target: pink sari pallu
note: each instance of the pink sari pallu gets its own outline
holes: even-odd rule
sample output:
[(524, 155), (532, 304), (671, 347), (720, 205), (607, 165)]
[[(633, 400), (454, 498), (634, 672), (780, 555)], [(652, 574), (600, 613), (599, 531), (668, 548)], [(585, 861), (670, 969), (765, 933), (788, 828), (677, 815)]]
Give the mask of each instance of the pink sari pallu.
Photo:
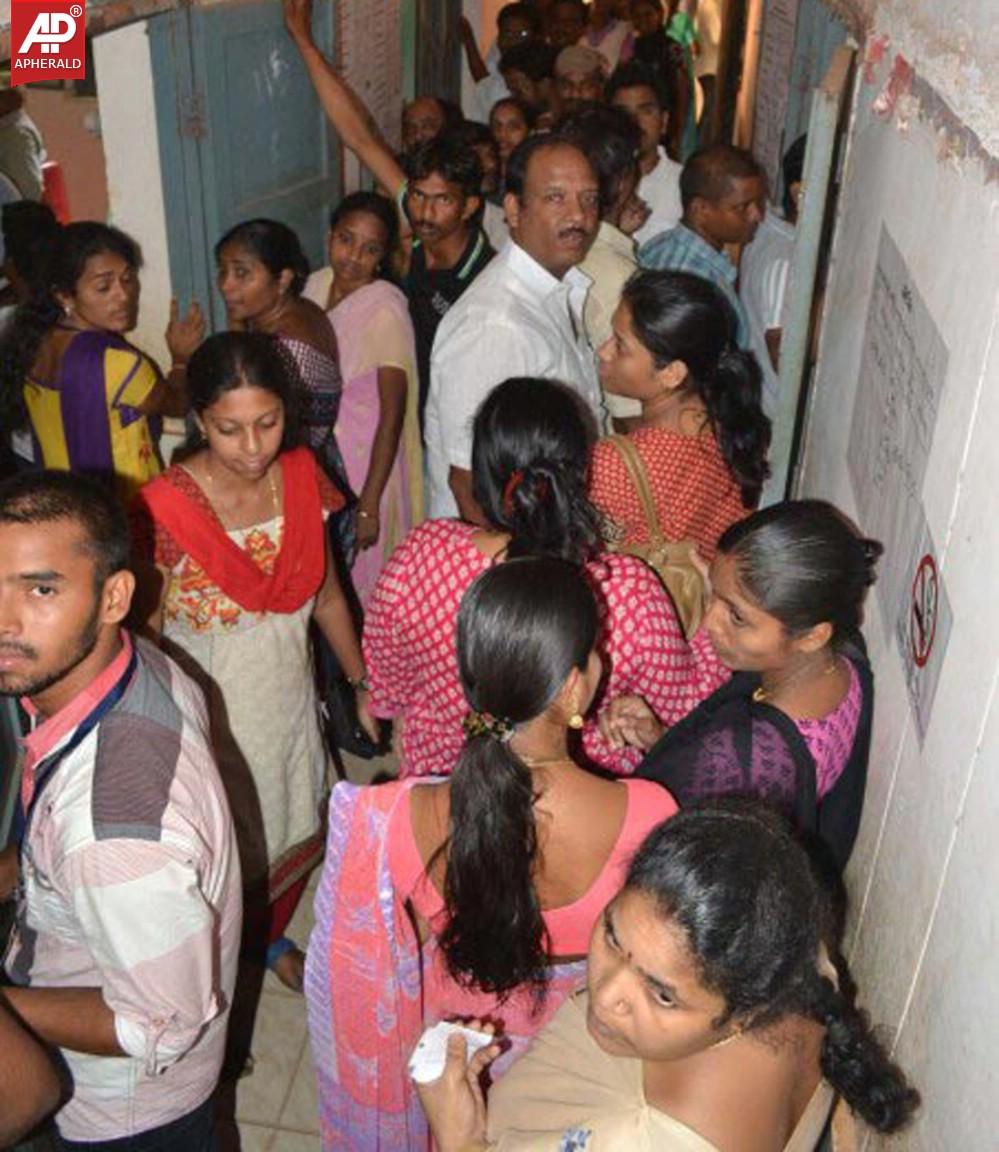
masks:
[[(423, 987), (425, 966), (433, 962), (434, 942), (421, 949), (406, 907), (393, 885), (389, 864), (388, 831), (396, 804), (408, 802), (408, 792), (416, 780), (376, 786), (335, 785), (330, 803), (326, 859), (315, 905), (316, 922), (307, 953), (305, 985), (310, 1036), (318, 1084), (321, 1141), (324, 1152), (415, 1152), (430, 1148), (429, 1130), (405, 1066), (426, 1024), (435, 1022), (425, 1016)], [(553, 967), (544, 1013), (530, 1019), (504, 1011), (507, 1034), (516, 1056), (583, 978), (586, 966), (580, 962)], [(496, 999), (484, 997), (474, 1008), (488, 1016), (497, 1009)], [(468, 999), (467, 992), (456, 995), (457, 1002)]]

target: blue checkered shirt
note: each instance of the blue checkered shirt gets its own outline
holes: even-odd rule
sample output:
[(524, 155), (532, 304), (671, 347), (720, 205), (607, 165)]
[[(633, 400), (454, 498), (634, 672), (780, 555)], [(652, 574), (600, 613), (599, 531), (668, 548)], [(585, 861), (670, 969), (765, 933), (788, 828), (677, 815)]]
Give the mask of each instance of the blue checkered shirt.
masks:
[(681, 223), (646, 242), (639, 250), (639, 263), (643, 268), (687, 272), (711, 281), (721, 290), (732, 307), (737, 322), (736, 341), (740, 348), (747, 348), (750, 340), (748, 317), (736, 291), (737, 269), (724, 253), (715, 249), (696, 233)]

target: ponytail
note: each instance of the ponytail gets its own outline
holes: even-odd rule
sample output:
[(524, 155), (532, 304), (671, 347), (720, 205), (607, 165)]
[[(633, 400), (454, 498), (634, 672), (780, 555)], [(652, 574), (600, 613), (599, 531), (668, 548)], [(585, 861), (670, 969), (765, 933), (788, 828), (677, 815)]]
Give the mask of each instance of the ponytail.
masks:
[(521, 983), (531, 986), (539, 1000), (545, 996), (548, 936), (533, 881), (537, 852), (537, 839), (532, 778), (525, 764), (501, 740), (487, 734), (468, 739), (451, 779), (450, 826), (444, 892), (449, 919), (439, 941), (451, 975), (466, 986), (473, 984), (484, 992), (505, 996)]
[(511, 538), (507, 551), (508, 557), (525, 556), (547, 556), (574, 561), (590, 558), (601, 539), (599, 514), (589, 500), (582, 472), (557, 461), (540, 459), (524, 468), (514, 469), (505, 482), (502, 504), (496, 526), (508, 532)]
[(636, 335), (659, 369), (679, 360), (686, 365), (688, 375), (685, 388), (704, 402), (713, 431), (730, 472), (741, 489), (744, 506), (754, 507), (769, 471), (766, 460), (772, 427), (761, 406), (762, 375), (754, 355), (732, 347), (736, 328), (733, 309), (719, 288), (709, 281), (687, 272), (641, 270), (631, 277), (623, 289), (622, 299), (628, 306)]
[(788, 1018), (801, 1017), (818, 1022), (825, 1030), (819, 1061), (823, 1075), (854, 1111), (879, 1132), (893, 1132), (906, 1125), (919, 1105), (919, 1096), (872, 1033), (866, 1018), (855, 1006), (853, 981), (841, 956), (834, 969), (824, 942), (833, 939), (836, 918), (829, 892), (793, 826), (764, 800), (730, 796), (703, 800), (685, 808), (650, 833), (633, 858), (624, 886), (649, 896), (665, 922), (682, 931), (703, 984), (723, 998), (725, 1009), (716, 1022), (717, 1028), (733, 1018), (745, 1033), (760, 1032)]
[[(826, 1031), (820, 1059), (823, 1074), (832, 1087), (865, 1122), (877, 1131), (885, 1133), (897, 1131), (908, 1123), (921, 1102), (919, 1093), (907, 1083), (904, 1075), (872, 1033), (866, 1015), (828, 979), (816, 973), (810, 1003), (806, 1006), (805, 1013), (825, 1026)], [(845, 962), (840, 960), (839, 965), (845, 969)], [(843, 971), (848, 984), (849, 974)]]
[(702, 380), (695, 381), (695, 389), (701, 396), (723, 457), (730, 471), (741, 489), (743, 503), (746, 508), (754, 508), (758, 502), (762, 486), (770, 471), (767, 459), (771, 435), (771, 422), (761, 408), (761, 371), (753, 353), (731, 348), (721, 351), (713, 371)]
[(464, 721), (466, 742), (450, 782), (450, 822), (443, 893), (449, 920), (439, 939), (449, 972), (461, 983), (504, 997), (521, 985), (531, 987), (539, 1004), (546, 991), (549, 940), (534, 882), (538, 853), (532, 773), (511, 747), (517, 728), (544, 714), (557, 698), (573, 669), (585, 669), (596, 642), (598, 621), (595, 600), (584, 575), (576, 566), (554, 558), (512, 558), (483, 572), (465, 593), (458, 613), (457, 650), (462, 689), (471, 709)]
[(492, 390), (475, 416), (472, 459), (473, 494), (491, 527), (510, 534), (507, 556), (545, 556), (580, 563), (592, 558), (602, 549), (601, 517), (588, 496), (589, 461), (595, 430), (577, 395), (558, 382), (531, 378), (510, 378)]

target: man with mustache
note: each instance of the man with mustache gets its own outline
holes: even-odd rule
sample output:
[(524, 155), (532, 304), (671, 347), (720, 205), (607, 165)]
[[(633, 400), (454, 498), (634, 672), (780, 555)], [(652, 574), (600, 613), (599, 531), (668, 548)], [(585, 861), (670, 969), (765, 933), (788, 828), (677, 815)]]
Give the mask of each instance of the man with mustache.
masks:
[(603, 416), (594, 356), (583, 325), (583, 306), (590, 280), (576, 267), (585, 257), (598, 229), (600, 206), (599, 180), (585, 153), (572, 142), (556, 133), (529, 137), (516, 148), (508, 161), (504, 207), (512, 239), (444, 318), (438, 330), (431, 359), (431, 385), (425, 424), (430, 517), (460, 516), (475, 522), (482, 516), (473, 497), (471, 478), (472, 419), (481, 402), (496, 385), (511, 377), (533, 377), (560, 380), (578, 392), (600, 423)]
[(234, 990), (242, 917), (240, 870), (229, 807), (211, 753), (204, 700), (199, 690), (163, 653), (123, 629), (136, 581), (127, 567), (129, 543), (124, 513), (109, 492), (83, 476), (60, 472), (25, 473), (0, 485), (0, 694), (20, 697), (33, 725), (23, 742), (20, 854), (0, 860), (0, 896), (18, 892), (17, 922), (5, 959), (7, 1005), (39, 1039), (59, 1049), (73, 1080), (73, 1095), (57, 1115), (61, 1149), (127, 1152), (155, 1147), (166, 1152), (205, 1152), (213, 1146), (212, 1100), (223, 1059), (228, 1014)]
[(477, 221), (481, 202), (481, 166), (474, 151), (444, 134), (418, 144), (400, 160), (389, 148), (361, 100), (320, 51), (312, 36), (312, 0), (284, 0), (285, 24), (304, 61), (319, 100), (344, 146), (354, 153), (399, 206), (403, 236), (413, 236), (409, 259), (405, 263), (402, 286), (407, 296), (415, 333), (420, 391), (421, 425), (429, 383), (429, 357), (439, 321), (493, 256), (494, 252)]

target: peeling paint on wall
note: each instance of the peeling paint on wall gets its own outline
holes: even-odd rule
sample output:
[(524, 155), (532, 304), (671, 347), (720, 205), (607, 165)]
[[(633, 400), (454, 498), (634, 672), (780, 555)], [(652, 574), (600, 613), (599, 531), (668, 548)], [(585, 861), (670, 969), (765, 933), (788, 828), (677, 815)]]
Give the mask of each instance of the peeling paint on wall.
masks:
[(917, 119), (928, 126), (936, 135), (938, 142), (937, 154), (940, 161), (957, 165), (978, 162), (983, 166), (987, 182), (999, 181), (999, 156), (987, 146), (974, 127), (962, 121), (943, 94), (900, 53), (893, 51), (894, 45), (887, 35), (879, 34), (868, 39), (862, 70), (863, 85), (877, 90), (870, 107), (872, 114), (893, 124), (901, 133), (907, 133)]
[(882, 35), (890, 38), (893, 53), (901, 55), (912, 66), (918, 79), (915, 86), (928, 85), (956, 122), (961, 122), (972, 132), (978, 148), (993, 158), (999, 154), (999, 24), (995, 0), (824, 0), (861, 42)]

